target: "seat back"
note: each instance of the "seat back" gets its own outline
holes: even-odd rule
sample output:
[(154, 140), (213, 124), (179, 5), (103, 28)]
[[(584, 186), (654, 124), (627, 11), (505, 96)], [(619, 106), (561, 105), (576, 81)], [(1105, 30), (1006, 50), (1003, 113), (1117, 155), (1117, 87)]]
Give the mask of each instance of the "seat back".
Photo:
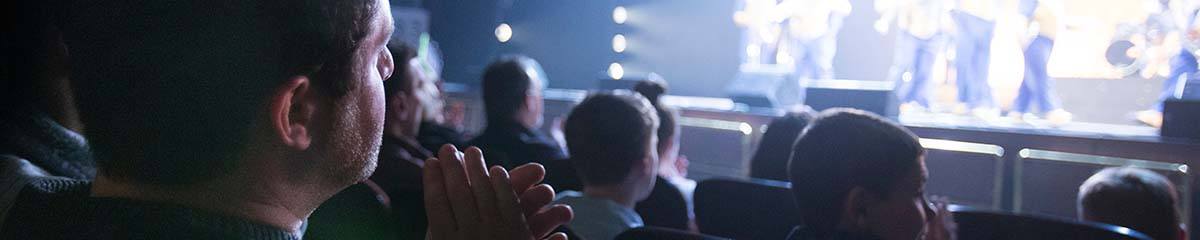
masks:
[(1190, 226), (1191, 203), (1191, 188), (1190, 183), (1192, 178), (1186, 164), (1182, 164), (1123, 158), (1032, 149), (1023, 149), (1018, 152), (1019, 158), (1016, 159), (1014, 174), (1014, 212), (1056, 216), (1066, 218), (1078, 217), (1076, 199), (1080, 185), (1093, 174), (1106, 167), (1128, 166), (1146, 169), (1162, 175), (1175, 185), (1179, 199), (1177, 207), (1181, 210), (1181, 219)]
[(726, 238), (688, 232), (674, 229), (654, 227), (640, 227), (628, 230), (616, 236), (615, 240), (645, 240), (649, 239), (656, 240), (721, 240)]
[(753, 180), (747, 181), (723, 179), (712, 179), (699, 182), (694, 197), (694, 208), (697, 224), (701, 233), (736, 239), (784, 239), (794, 227), (800, 224), (800, 215), (797, 209), (788, 183), (768, 180)]
[(932, 195), (947, 197), (956, 203), (981, 208), (1000, 210), (1003, 199), (1002, 191), (1004, 182), (1003, 156), (1004, 152), (1002, 147), (994, 145), (946, 140), (921, 138), (920, 143), (926, 148), (925, 163), (928, 169), (928, 180), (926, 186), (926, 192)]
[(1123, 227), (1101, 223), (1081, 222), (1069, 219), (1045, 216), (1019, 215), (961, 207), (951, 208), (957, 227), (957, 239), (970, 240), (1071, 240), (1109, 239), (1118, 240), (1149, 240), (1149, 237), (1139, 232)]

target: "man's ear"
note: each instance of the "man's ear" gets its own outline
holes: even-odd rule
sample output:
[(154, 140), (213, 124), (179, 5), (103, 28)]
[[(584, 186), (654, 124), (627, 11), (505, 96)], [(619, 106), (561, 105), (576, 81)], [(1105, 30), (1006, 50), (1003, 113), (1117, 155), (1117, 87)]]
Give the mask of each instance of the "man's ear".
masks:
[(307, 149), (311, 143), (313, 137), (310, 131), (310, 127), (315, 115), (317, 101), (315, 92), (311, 87), (310, 79), (306, 76), (295, 76), (290, 79), (275, 89), (270, 98), (268, 122), (274, 136), (287, 147), (299, 150)]
[(871, 200), (866, 191), (861, 187), (853, 187), (847, 194), (843, 203), (843, 207), (839, 223), (842, 227), (850, 229), (866, 229), (866, 213), (869, 203)]

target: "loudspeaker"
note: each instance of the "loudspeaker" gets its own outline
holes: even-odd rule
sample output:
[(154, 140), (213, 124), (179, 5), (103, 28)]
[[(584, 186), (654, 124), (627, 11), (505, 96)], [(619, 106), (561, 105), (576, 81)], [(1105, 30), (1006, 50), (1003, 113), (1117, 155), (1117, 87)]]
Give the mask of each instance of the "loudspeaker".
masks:
[(894, 83), (889, 81), (834, 80), (815, 80), (808, 83), (805, 104), (818, 111), (833, 108), (842, 107), (860, 109), (878, 114), (882, 116), (894, 119), (898, 118), (898, 100), (894, 93)]
[(726, 93), (732, 101), (752, 107), (771, 108), (778, 106), (785, 106), (799, 102), (795, 101), (789, 102), (782, 98), (793, 98), (803, 93), (799, 91), (786, 92), (780, 93), (780, 89), (787, 83), (787, 74), (780, 72), (758, 71), (743, 71), (738, 73), (737, 77), (726, 87)]
[(1200, 140), (1200, 101), (1194, 100), (1169, 100), (1164, 102), (1163, 111), (1163, 124), (1159, 134), (1163, 137), (1180, 138), (1187, 139)]

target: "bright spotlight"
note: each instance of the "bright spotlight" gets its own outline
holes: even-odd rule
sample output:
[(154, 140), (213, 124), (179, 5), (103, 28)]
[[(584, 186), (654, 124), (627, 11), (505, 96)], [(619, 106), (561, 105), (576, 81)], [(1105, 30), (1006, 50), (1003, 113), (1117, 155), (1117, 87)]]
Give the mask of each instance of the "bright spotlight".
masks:
[(613, 16), (613, 21), (617, 24), (624, 24), (628, 18), (628, 14), (626, 10), (623, 6), (618, 6), (614, 8), (612, 18)]
[(619, 80), (619, 79), (623, 78), (624, 73), (624, 69), (620, 63), (613, 62), (615, 63), (611, 63), (608, 69), (608, 73), (611, 78), (615, 80)]
[(627, 46), (626, 39), (622, 34), (617, 34), (613, 37), (612, 42), (612, 47), (613, 51), (617, 53), (621, 53), (625, 51)]
[(499, 42), (504, 43), (510, 40), (513, 34), (511, 27), (507, 24), (506, 23), (502, 23), (498, 26), (497, 26), (494, 32), (496, 37)]

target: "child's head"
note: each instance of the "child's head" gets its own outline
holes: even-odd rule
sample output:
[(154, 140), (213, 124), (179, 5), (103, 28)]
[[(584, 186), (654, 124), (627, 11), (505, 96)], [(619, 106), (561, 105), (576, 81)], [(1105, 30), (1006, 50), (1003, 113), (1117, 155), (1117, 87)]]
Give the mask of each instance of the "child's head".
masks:
[(653, 106), (642, 96), (626, 91), (618, 91), (610, 93), (601, 93), (590, 96), (573, 109), (566, 120), (564, 132), (572, 162), (575, 166), (585, 187), (606, 186), (618, 186), (628, 188), (635, 188), (636, 199), (644, 199), (653, 187), (658, 162), (657, 139), (658, 118)]
[(793, 192), (807, 229), (817, 234), (830, 234), (836, 231), (874, 235), (886, 240), (897, 239), (915, 239), (922, 235), (925, 225), (934, 213), (924, 196), (924, 184), (927, 177), (927, 171), (924, 164), (924, 150), (916, 136), (903, 127), (870, 113), (857, 110), (841, 109), (830, 109), (819, 114), (796, 141), (789, 166)]
[(1180, 224), (1179, 212), (1176, 207), (1177, 197), (1174, 187), (1167, 179), (1151, 171), (1132, 167), (1116, 167), (1104, 169), (1087, 179), (1080, 187), (1077, 204), (1080, 219), (1123, 226), (1145, 233), (1155, 239), (1185, 239), (1185, 232)]

